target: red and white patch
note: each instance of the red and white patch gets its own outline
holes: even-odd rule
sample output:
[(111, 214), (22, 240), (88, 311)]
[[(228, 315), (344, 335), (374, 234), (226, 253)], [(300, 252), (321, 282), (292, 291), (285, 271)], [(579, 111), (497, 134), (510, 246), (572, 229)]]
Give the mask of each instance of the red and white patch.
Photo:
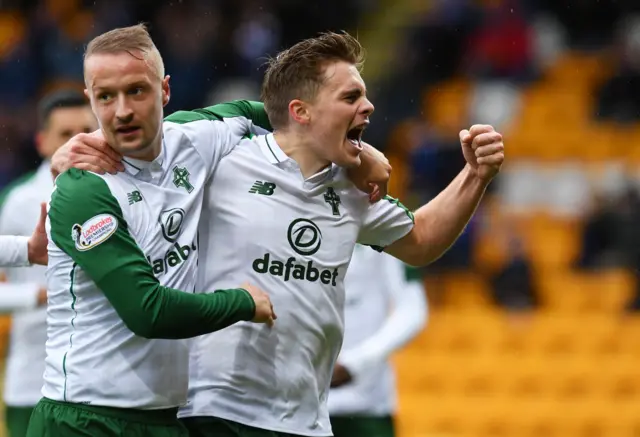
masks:
[(77, 224), (73, 225), (72, 230), (72, 238), (74, 241), (76, 249), (80, 251), (85, 251), (97, 246), (105, 241), (113, 235), (117, 229), (118, 225), (117, 219), (113, 216), (108, 214), (100, 214), (91, 218), (81, 225)]

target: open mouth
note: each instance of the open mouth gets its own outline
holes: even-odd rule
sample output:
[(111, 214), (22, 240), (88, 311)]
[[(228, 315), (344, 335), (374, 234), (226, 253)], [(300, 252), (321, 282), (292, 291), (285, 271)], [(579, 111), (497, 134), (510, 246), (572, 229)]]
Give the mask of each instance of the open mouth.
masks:
[(140, 128), (137, 126), (124, 126), (116, 129), (117, 132), (121, 134), (130, 134), (135, 132), (139, 130)]
[(346, 136), (347, 140), (357, 148), (361, 151), (363, 148), (361, 142), (361, 138), (364, 131), (368, 125), (368, 123), (363, 123), (363, 124), (353, 127), (348, 131)]

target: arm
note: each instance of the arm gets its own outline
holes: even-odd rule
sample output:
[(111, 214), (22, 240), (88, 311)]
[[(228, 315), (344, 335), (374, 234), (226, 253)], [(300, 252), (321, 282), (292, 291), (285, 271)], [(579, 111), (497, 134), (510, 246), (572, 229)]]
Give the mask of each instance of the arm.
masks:
[(18, 284), (0, 283), (0, 313), (7, 313), (20, 310), (29, 309), (33, 309), (46, 303), (46, 291), (39, 284), (33, 283), (22, 283)]
[[(160, 285), (143, 253), (130, 234), (120, 206), (103, 180), (97, 176), (80, 170), (72, 169), (58, 177), (51, 200), (49, 214), (52, 241), (74, 261), (97, 284), (128, 328), (137, 335), (147, 338), (165, 338), (169, 339), (188, 338), (215, 331), (241, 320), (250, 320), (254, 317), (255, 307), (254, 301), (247, 291), (242, 289), (221, 290), (211, 294), (192, 294)], [(105, 228), (101, 234), (95, 234), (89, 243), (80, 238), (82, 228), (78, 225), (87, 225), (92, 222)]]
[(29, 238), (21, 236), (0, 236), (0, 267), (21, 267), (30, 265), (28, 254), (28, 246)]
[(0, 234), (5, 234), (0, 237), (0, 267), (25, 267), (34, 264), (46, 264), (46, 244), (47, 246), (46, 233), (44, 230), (44, 223), (46, 216), (46, 204), (41, 205), (41, 213), (39, 222), (31, 237), (19, 236), (16, 235), (16, 229), (22, 229), (22, 227), (15, 228), (16, 221), (20, 222), (19, 204), (15, 204), (15, 197), (12, 190), (23, 181), (31, 177), (34, 174), (31, 172), (18, 179), (3, 190), (0, 196)]
[(237, 100), (190, 111), (177, 111), (164, 119), (168, 121), (181, 124), (198, 120), (223, 121), (224, 119), (243, 118), (253, 123), (245, 123), (246, 130), (242, 135), (251, 133), (252, 124), (264, 130), (269, 131), (273, 130), (264, 107), (264, 103), (244, 100)]
[(180, 111), (167, 117), (165, 121), (172, 124), (170, 128), (177, 130), (186, 137), (202, 158), (203, 163), (208, 170), (208, 177), (212, 174), (220, 160), (234, 149), (242, 140), (255, 134), (267, 133), (268, 131), (256, 126), (257, 122), (270, 128), (263, 104), (258, 102), (236, 101), (190, 111)]
[(392, 298), (394, 306), (391, 314), (376, 333), (355, 348), (342, 351), (338, 361), (346, 368), (353, 379), (357, 379), (361, 375), (365, 373), (372, 367), (387, 360), (392, 353), (403, 346), (417, 335), (424, 328), (427, 318), (427, 303), (425, 291), (421, 280), (409, 280), (403, 264), (387, 255), (380, 255), (386, 258), (384, 264), (385, 268), (381, 271), (372, 272), (372, 274), (378, 274), (385, 283)]
[[(190, 111), (178, 111), (165, 118), (165, 121), (183, 125), (195, 121), (213, 121), (228, 122), (234, 137), (230, 141), (231, 146), (221, 152), (221, 156), (225, 154), (233, 147), (246, 135), (266, 133), (272, 129), (262, 103), (243, 100), (239, 100)], [(100, 129), (90, 134), (79, 134), (73, 137), (55, 152), (51, 159), (51, 170), (54, 177), (72, 168), (90, 171), (100, 174), (109, 173), (114, 174), (118, 171), (123, 171), (122, 156), (112, 149), (105, 140)], [(209, 137), (200, 142), (209, 149), (214, 150), (220, 146), (217, 142), (211, 142)], [(214, 145), (218, 147), (210, 147)]]
[(448, 187), (432, 200), (415, 212), (415, 225), (411, 232), (401, 239), (385, 248), (386, 252), (408, 264), (416, 266), (429, 264), (439, 258), (455, 241), (462, 232), (474, 213), (489, 183), (498, 172), (504, 159), (504, 148), (501, 135), (493, 130), (491, 126), (474, 125), (470, 131), (461, 131), (460, 138), (462, 149), (467, 165)]
[(475, 211), (485, 191), (487, 184), (475, 177), (467, 166), (446, 189), (428, 203), (414, 212), (415, 225), (411, 232), (401, 239), (385, 248), (386, 252), (410, 265), (417, 266), (427, 265), (436, 260), (451, 246), (462, 232)]

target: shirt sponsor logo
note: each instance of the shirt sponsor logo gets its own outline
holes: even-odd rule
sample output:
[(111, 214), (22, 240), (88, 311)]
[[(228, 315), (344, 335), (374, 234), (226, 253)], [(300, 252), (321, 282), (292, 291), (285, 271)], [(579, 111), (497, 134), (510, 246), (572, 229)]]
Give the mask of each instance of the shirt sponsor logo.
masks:
[(152, 268), (153, 271), (156, 276), (161, 276), (165, 274), (175, 267), (180, 266), (188, 260), (191, 254), (197, 252), (197, 247), (195, 241), (190, 245), (182, 245), (177, 242), (166, 252), (162, 258), (152, 259), (151, 256), (147, 255), (147, 259)]
[(274, 258), (268, 252), (261, 258), (255, 259), (252, 265), (253, 269), (256, 273), (264, 274), (268, 273), (274, 276), (282, 277), (286, 283), (291, 279), (301, 280), (311, 282), (315, 282), (319, 280), (323, 284), (335, 286), (338, 274), (338, 268), (330, 269), (325, 269), (319, 268), (311, 261), (303, 263), (297, 261), (295, 257), (290, 257), (284, 262)]
[(113, 235), (117, 229), (118, 225), (118, 221), (114, 216), (107, 214), (99, 214), (89, 219), (81, 225), (75, 223), (72, 228), (72, 238), (75, 244), (76, 249), (80, 251), (85, 251), (97, 246), (105, 241)]
[(191, 254), (197, 251), (196, 242), (184, 245), (177, 240), (181, 235), (186, 213), (182, 208), (174, 208), (161, 212), (159, 219), (163, 238), (172, 244), (171, 248), (161, 257), (153, 257), (147, 254), (147, 259), (151, 266), (155, 275), (160, 276), (165, 274), (175, 267), (178, 267), (188, 260)]
[(287, 233), (288, 242), (295, 252), (304, 256), (314, 255), (320, 248), (322, 240), (322, 234), (318, 226), (313, 221), (305, 219), (296, 219), (289, 225)]
[(160, 214), (159, 221), (161, 226), (163, 237), (168, 241), (172, 243), (176, 242), (181, 232), (182, 226), (185, 215), (185, 211), (179, 208), (175, 208), (170, 210), (164, 211)]
[[(252, 264), (253, 270), (257, 273), (281, 277), (286, 283), (291, 279), (312, 282), (319, 281), (326, 285), (337, 286), (338, 268), (324, 269), (312, 260), (299, 262), (295, 257), (290, 257), (285, 261), (279, 260), (271, 254), (265, 253), (264, 257), (255, 259)], [(318, 226), (311, 220), (299, 218), (292, 221), (288, 228), (287, 235), (288, 241), (292, 249), (301, 256), (309, 256), (314, 254), (320, 249), (322, 241), (322, 233)]]

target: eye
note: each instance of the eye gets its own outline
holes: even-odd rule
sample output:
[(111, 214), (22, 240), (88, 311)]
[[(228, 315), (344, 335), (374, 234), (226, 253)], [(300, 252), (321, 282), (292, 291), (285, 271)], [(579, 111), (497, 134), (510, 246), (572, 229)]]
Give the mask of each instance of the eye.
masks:
[(111, 98), (111, 95), (107, 93), (102, 93), (98, 94), (97, 98), (99, 101), (106, 102)]
[(353, 95), (349, 96), (348, 96), (344, 99), (348, 102), (352, 104), (356, 102), (358, 98), (357, 96)]
[(143, 92), (143, 88), (141, 87), (133, 87), (129, 92), (130, 95), (141, 95)]

